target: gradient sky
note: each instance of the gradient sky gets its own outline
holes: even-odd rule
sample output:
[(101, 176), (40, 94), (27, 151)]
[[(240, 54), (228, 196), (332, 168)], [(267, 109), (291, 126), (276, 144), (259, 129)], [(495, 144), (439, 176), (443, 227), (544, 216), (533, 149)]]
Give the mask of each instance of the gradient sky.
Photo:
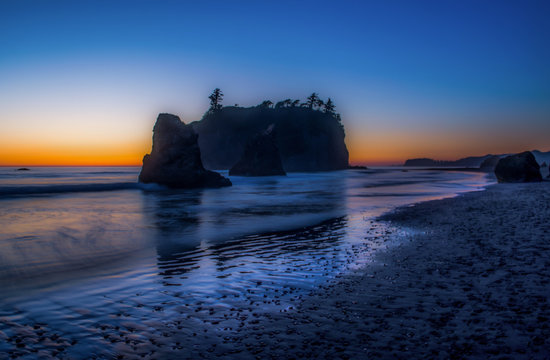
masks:
[(266, 99), (304, 98), (315, 90), (323, 98), (331, 97), (342, 115), (351, 162), (364, 164), (399, 163), (410, 157), (433, 157), (448, 160), (470, 155), (513, 152), (531, 149), (550, 151), (550, 1), (485, 1), (475, 0), (393, 1), (138, 1), (51, 1), (0, 0), (0, 165), (138, 165), (151, 145), (151, 130), (158, 112), (175, 112), (186, 122), (198, 120), (208, 108), (208, 96), (214, 87), (220, 87), (225, 94), (224, 104), (255, 105)]

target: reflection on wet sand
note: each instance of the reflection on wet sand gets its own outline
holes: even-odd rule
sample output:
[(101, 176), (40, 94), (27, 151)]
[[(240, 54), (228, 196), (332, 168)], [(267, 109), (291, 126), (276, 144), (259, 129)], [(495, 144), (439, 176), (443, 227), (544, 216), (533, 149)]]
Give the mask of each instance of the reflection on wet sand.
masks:
[[(70, 283), (68, 274), (58, 280), (57, 288), (37, 288), (34, 297), (24, 292), (14, 301), (4, 301), (0, 311), (0, 352), (9, 353), (15, 358), (32, 356), (77, 358), (84, 354), (92, 354), (99, 358), (115, 358), (119, 356), (159, 357), (176, 358), (183, 348), (191, 354), (205, 354), (217, 345), (231, 351), (231, 338), (240, 330), (256, 324), (259, 309), (267, 313), (292, 311), (293, 306), (311, 291), (329, 283), (343, 272), (368, 262), (373, 251), (386, 245), (384, 239), (389, 232), (385, 226), (372, 221), (373, 216), (392, 207), (434, 197), (448, 196), (479, 185), (477, 178), (464, 174), (440, 174), (438, 179), (425, 183), (425, 175), (418, 174), (419, 183), (372, 187), (365, 186), (391, 180), (399, 184), (406, 180), (400, 172), (365, 173), (357, 172), (291, 174), (287, 177), (257, 179), (233, 178), (233, 188), (184, 191), (154, 190), (112, 192), (108, 195), (91, 193), (72, 195), (65, 201), (61, 195), (43, 203), (44, 213), (53, 213), (59, 207), (71, 205), (70, 210), (80, 214), (79, 226), (71, 232), (80, 243), (89, 238), (80, 236), (89, 226), (101, 223), (120, 225), (100, 228), (91, 245), (101, 244), (104, 252), (116, 254), (136, 247), (140, 238), (146, 245), (141, 255), (127, 260), (123, 267), (118, 260), (111, 268)], [(66, 210), (61, 220), (69, 220), (75, 215)], [(13, 203), (13, 209), (25, 212), (23, 204)], [(84, 245), (76, 255), (90, 256)], [(397, 194), (393, 196), (364, 196), (372, 193)], [(39, 254), (37, 242), (29, 242), (35, 245), (31, 254)], [(53, 222), (50, 231), (56, 231), (59, 222)]]
[[(274, 273), (287, 262), (297, 267), (311, 266), (316, 254), (323, 256), (327, 250), (338, 251), (337, 242), (341, 239), (346, 222), (345, 217), (332, 215), (343, 213), (345, 202), (344, 189), (341, 178), (333, 177), (312, 187), (310, 191), (297, 193), (291, 188), (278, 184), (278, 179), (267, 179), (262, 183), (237, 189), (238, 194), (222, 190), (165, 191), (148, 194), (146, 198), (148, 208), (153, 209), (154, 219), (153, 223), (158, 233), (156, 237), (157, 260), (160, 275), (169, 279), (172, 286), (176, 280), (184, 280), (191, 276), (196, 276), (239, 280), (246, 274), (251, 274)], [(299, 224), (311, 224), (312, 216), (322, 221), (318, 226), (300, 229)], [(288, 226), (298, 225), (297, 229), (271, 231), (271, 227), (281, 229), (281, 224), (286, 222)], [(292, 197), (299, 197), (301, 201), (292, 201)]]

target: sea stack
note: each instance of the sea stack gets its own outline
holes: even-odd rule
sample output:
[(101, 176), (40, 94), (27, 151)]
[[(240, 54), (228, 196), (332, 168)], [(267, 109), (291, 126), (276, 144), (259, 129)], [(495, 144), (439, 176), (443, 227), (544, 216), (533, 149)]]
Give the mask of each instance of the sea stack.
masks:
[(231, 186), (230, 180), (215, 172), (207, 170), (203, 167), (200, 150), (198, 143), (198, 136), (191, 125), (185, 125), (177, 115), (161, 113), (158, 117), (153, 129), (153, 141), (151, 153), (144, 156), (142, 169), (138, 180), (143, 183), (156, 183), (174, 188), (191, 188)]
[(275, 138), (274, 133), (274, 126), (272, 123), (267, 130), (254, 136), (246, 145), (242, 156), (238, 162), (229, 170), (229, 175), (246, 176), (269, 176), (286, 175), (282, 163), (281, 158)]
[(347, 169), (349, 164), (348, 160), (349, 156), (345, 141), (345, 134), (343, 126), (338, 116), (305, 107), (278, 107), (272, 108), (260, 106), (247, 108), (235, 106), (227, 106), (215, 111), (208, 111), (202, 119), (191, 124), (199, 135), (199, 140), (204, 166), (208, 169), (230, 169), (240, 160), (249, 141), (260, 132), (264, 131), (270, 124), (274, 124), (276, 130), (274, 136), (285, 172), (309, 172), (342, 170)]
[(543, 180), (540, 172), (540, 168), (534, 156), (531, 152), (527, 151), (518, 154), (507, 156), (499, 160), (495, 168), (495, 174), (499, 183), (535, 182), (539, 182)]

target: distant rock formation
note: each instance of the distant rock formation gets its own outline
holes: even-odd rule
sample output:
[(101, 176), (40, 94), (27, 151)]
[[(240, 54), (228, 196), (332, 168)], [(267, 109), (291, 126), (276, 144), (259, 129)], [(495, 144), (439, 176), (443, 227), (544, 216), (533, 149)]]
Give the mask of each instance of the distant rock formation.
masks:
[(404, 164), (403, 166), (412, 167), (429, 167), (438, 166), (438, 161), (428, 158), (414, 158), (412, 159), (407, 159)]
[(479, 169), (485, 172), (490, 172), (490, 173), (494, 172), (495, 168), (501, 157), (497, 155), (494, 155), (487, 158), (482, 162)]
[(197, 140), (198, 136), (191, 125), (185, 125), (178, 116), (170, 114), (159, 114), (153, 129), (153, 141), (151, 153), (144, 156), (142, 169), (138, 180), (143, 183), (156, 183), (170, 187), (177, 188), (222, 187), (231, 185), (230, 180), (213, 171), (206, 170), (203, 166), (201, 159), (201, 154)]
[(531, 152), (527, 151), (522, 153), (508, 156), (500, 159), (495, 168), (495, 174), (499, 183), (534, 182), (539, 182), (543, 180), (540, 172), (540, 168), (534, 156)]
[(28, 168), (22, 167), (24, 168), (19, 168), (15, 170), (17, 171), (30, 171), (30, 169)]
[(489, 158), (495, 155), (487, 154), (489, 155), (462, 158), (458, 160), (453, 161), (441, 160), (436, 160), (428, 158), (421, 158), (409, 159), (405, 161), (404, 166), (425, 167), (461, 167), (465, 168), (469, 167), (474, 168), (479, 168), (482, 163)]
[(267, 128), (270, 124), (274, 124), (276, 129), (275, 142), (278, 147), (283, 167), (286, 172), (308, 171), (324, 171), (348, 169), (348, 151), (344, 141), (345, 135), (343, 127), (338, 117), (332, 114), (304, 107), (286, 107), (272, 108), (264, 106), (245, 108), (234, 106), (228, 106), (212, 112), (207, 112), (201, 121), (192, 123), (195, 130), (199, 135), (199, 143), (205, 167), (211, 169), (229, 169), (238, 162), (248, 142), (258, 133)]
[(274, 126), (272, 123), (267, 130), (254, 136), (246, 145), (242, 156), (238, 162), (229, 170), (229, 175), (248, 176), (265, 176), (286, 175), (282, 163), (278, 148), (275, 139)]
[[(446, 160), (436, 160), (428, 158), (421, 158), (409, 159), (405, 161), (404, 166), (427, 167), (444, 167), (481, 168), (482, 163), (487, 160), (493, 158), (493, 162), (495, 156), (502, 158), (511, 154), (500, 154), (496, 155), (489, 154), (482, 156), (474, 156), (452, 161)], [(546, 166), (545, 163), (550, 163), (550, 151), (546, 152), (542, 152), (538, 150), (533, 150), (532, 153), (539, 164)]]

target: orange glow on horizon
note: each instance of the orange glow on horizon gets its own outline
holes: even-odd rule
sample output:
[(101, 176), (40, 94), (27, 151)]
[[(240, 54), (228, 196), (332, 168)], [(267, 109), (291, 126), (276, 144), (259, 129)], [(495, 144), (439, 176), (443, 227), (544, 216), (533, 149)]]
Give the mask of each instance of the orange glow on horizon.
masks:
[(48, 144), (35, 144), (15, 147), (4, 144), (0, 145), (0, 152), (2, 155), (0, 159), (0, 166), (28, 167), (33, 166), (141, 166), (143, 156), (150, 151), (150, 144), (143, 142), (135, 142), (112, 145), (108, 144), (101, 146), (86, 144), (81, 145), (73, 144), (54, 145)]
[[(402, 165), (406, 159), (426, 157), (441, 160), (454, 160), (469, 156), (481, 156), (489, 153), (498, 154), (537, 149), (543, 151), (549, 151), (548, 147), (543, 145), (537, 147), (537, 143), (516, 141), (505, 138), (489, 141), (481, 135), (475, 137), (470, 134), (412, 133), (387, 133), (383, 136), (375, 133), (366, 133), (349, 131), (346, 141), (350, 156), (349, 160), (352, 165), (382, 166), (387, 165)], [(31, 142), (20, 139), (4, 139), (0, 144), (0, 166), (24, 167), (39, 166), (141, 166), (143, 156), (151, 150), (150, 132), (145, 135), (114, 144), (106, 139), (73, 141), (69, 143), (59, 144), (53, 139), (37, 139)]]
[(437, 160), (455, 160), (471, 156), (482, 156), (488, 154), (496, 154), (517, 153), (528, 150), (550, 151), (545, 139), (534, 139), (527, 137), (521, 137), (516, 134), (503, 134), (490, 136), (483, 133), (472, 133), (464, 132), (442, 133), (435, 132), (429, 133), (414, 133), (410, 132), (402, 133), (394, 132), (383, 135), (371, 133), (352, 132), (345, 138), (350, 155), (350, 165), (371, 165), (375, 166), (390, 165), (402, 165), (407, 159), (418, 158), (431, 158)]

